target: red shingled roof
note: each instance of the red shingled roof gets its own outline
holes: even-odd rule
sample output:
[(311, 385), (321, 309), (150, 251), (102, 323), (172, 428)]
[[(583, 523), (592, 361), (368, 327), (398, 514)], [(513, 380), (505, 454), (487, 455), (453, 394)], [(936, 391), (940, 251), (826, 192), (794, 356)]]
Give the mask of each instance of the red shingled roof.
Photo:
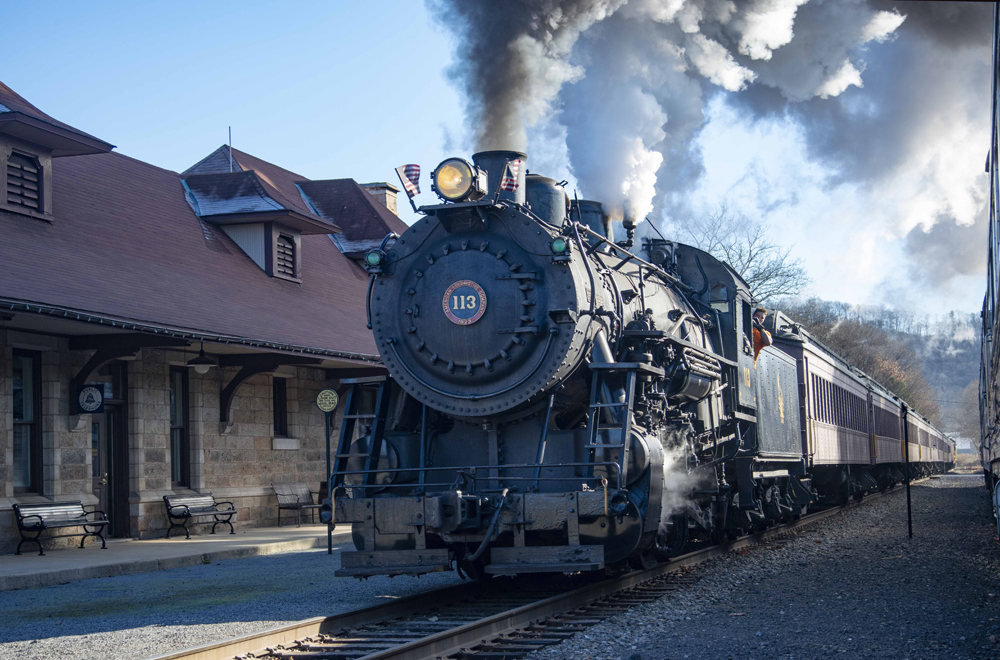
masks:
[(371, 247), (370, 243), (379, 242), (390, 232), (395, 232), (400, 235), (407, 229), (407, 225), (352, 179), (338, 179), (300, 182), (300, 187), (320, 215), (340, 228), (341, 232), (336, 238), (345, 252), (351, 254)]
[[(312, 180), (236, 149), (232, 149), (232, 172), (255, 171), (266, 193), (287, 208), (292, 208), (313, 217), (317, 215), (341, 229), (335, 239), (345, 253), (352, 254), (365, 250), (378, 243), (390, 232), (401, 234), (407, 229), (407, 225), (352, 179)], [(211, 174), (230, 174), (229, 145), (223, 145), (183, 173), (184, 177)], [(309, 201), (303, 200), (303, 192)]]
[(97, 138), (74, 127), (59, 121), (41, 111), (2, 82), (0, 82), (0, 105), (7, 109), (0, 108), (0, 119), (8, 111), (26, 116), (64, 130), (88, 140), (97, 143), (97, 151), (110, 151), (113, 146)]
[[(376, 355), (372, 334), (366, 329), (365, 298), (368, 276), (361, 267), (342, 254), (326, 235), (302, 236), (302, 285), (269, 277), (220, 230), (201, 222), (189, 206), (178, 174), (114, 153), (60, 159), (53, 162), (53, 223), (49, 223), (0, 211), (0, 260), (4, 265), (4, 276), (0, 280), (0, 297), (66, 307), (151, 323), (341, 353)], [(240, 153), (245, 168), (264, 174), (278, 190), (287, 190), (290, 172)]]

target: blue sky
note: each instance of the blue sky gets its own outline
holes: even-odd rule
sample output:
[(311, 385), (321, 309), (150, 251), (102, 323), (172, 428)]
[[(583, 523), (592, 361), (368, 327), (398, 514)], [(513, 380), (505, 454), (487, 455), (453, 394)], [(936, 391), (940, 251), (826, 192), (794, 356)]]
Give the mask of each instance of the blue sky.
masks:
[[(434, 23), (420, 0), (282, 3), (245, 0), (238, 3), (208, 2), (128, 3), (0, 2), (0, 24), (19, 28), (5, 30), (5, 46), (0, 53), (0, 79), (45, 112), (116, 145), (119, 152), (175, 171), (183, 170), (224, 143), (231, 125), (235, 147), (312, 178), (353, 178), (359, 181), (396, 181), (393, 167), (414, 161), (428, 170), (448, 155), (460, 155), (470, 147), (459, 95), (446, 79), (453, 52), (452, 37)], [(691, 200), (708, 208), (720, 202), (756, 211), (766, 208), (777, 239), (807, 261), (813, 284), (805, 293), (855, 303), (901, 303), (896, 291), (912, 289), (906, 281), (890, 287), (875, 284), (898, 276), (904, 229), (897, 226), (892, 205), (873, 210), (871, 201), (887, 196), (850, 185), (829, 186), (830, 170), (810, 159), (797, 126), (790, 120), (751, 125), (728, 109), (721, 96), (708, 107), (709, 123), (697, 141), (704, 154), (706, 172)], [(982, 277), (974, 275), (954, 279), (947, 288), (900, 304), (926, 311), (976, 310), (982, 299)], [(969, 141), (977, 169), (988, 145), (976, 134)], [(564, 164), (550, 176), (574, 180)], [(413, 220), (404, 198), (399, 201), (404, 220)], [(433, 201), (428, 190), (417, 201)]]
[(409, 162), (434, 164), (442, 160), (445, 131), (462, 132), (461, 104), (457, 94), (446, 82), (444, 73), (452, 49), (445, 34), (432, 25), (421, 1), (384, 2), (180, 2), (146, 3), (0, 2), (0, 24), (26, 28), (5, 30), (5, 47), (0, 55), (0, 79), (43, 111), (116, 145), (121, 153), (180, 172), (228, 140), (226, 127), (233, 126), (233, 146), (312, 178), (352, 177), (359, 181), (394, 180), (393, 166)]

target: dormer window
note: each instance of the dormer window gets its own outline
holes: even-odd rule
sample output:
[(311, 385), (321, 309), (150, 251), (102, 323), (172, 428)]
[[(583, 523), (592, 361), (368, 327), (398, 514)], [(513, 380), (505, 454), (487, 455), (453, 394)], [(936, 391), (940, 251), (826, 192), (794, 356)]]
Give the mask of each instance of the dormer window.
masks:
[(276, 254), (275, 273), (293, 278), (296, 277), (296, 257), (295, 242), (294, 238), (285, 234), (278, 234), (276, 242)]
[(44, 210), (42, 200), (42, 167), (36, 158), (13, 151), (7, 159), (6, 170), (7, 204), (22, 206), (39, 213)]

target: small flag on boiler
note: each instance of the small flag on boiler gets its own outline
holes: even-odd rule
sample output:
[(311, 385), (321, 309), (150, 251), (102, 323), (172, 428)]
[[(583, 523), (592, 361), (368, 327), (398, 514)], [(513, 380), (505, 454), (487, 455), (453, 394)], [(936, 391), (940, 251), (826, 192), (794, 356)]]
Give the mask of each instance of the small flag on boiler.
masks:
[(505, 168), (504, 175), (500, 185), (501, 190), (513, 192), (517, 190), (519, 169), (521, 165), (521, 159), (517, 159), (508, 162)]
[(419, 186), (420, 166), (415, 164), (409, 164), (395, 168), (408, 197), (412, 198), (420, 192)]

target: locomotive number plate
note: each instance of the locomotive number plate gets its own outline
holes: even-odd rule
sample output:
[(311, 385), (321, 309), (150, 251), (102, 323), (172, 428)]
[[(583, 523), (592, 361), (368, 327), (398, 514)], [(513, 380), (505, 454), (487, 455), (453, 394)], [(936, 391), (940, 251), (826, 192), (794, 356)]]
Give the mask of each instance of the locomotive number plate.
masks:
[(452, 322), (459, 325), (471, 325), (480, 319), (484, 314), (487, 304), (487, 300), (484, 290), (476, 283), (470, 280), (460, 280), (448, 287), (442, 299), (442, 308), (447, 318)]

